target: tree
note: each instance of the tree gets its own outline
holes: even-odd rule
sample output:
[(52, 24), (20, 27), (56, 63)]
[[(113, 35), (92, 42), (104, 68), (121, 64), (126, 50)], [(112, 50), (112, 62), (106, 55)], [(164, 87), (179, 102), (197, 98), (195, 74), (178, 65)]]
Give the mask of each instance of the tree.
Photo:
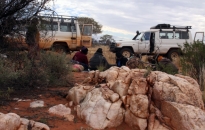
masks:
[(86, 17), (79, 17), (78, 19), (79, 25), (88, 24), (93, 24), (93, 34), (97, 34), (102, 33), (102, 29), (101, 31), (102, 27), (102, 25), (97, 22), (92, 18)]
[(101, 38), (100, 36), (100, 42), (107, 44), (108, 44), (113, 40), (114, 40), (112, 35), (105, 34), (105, 36), (104, 34)]
[(28, 22), (34, 17), (38, 15), (41, 11), (50, 10), (46, 5), (46, 3), (50, 2), (52, 0), (1, 0), (0, 3), (0, 45), (1, 43), (2, 45), (4, 36), (9, 34), (10, 35), (12, 36), (17, 33), (20, 34), (19, 31), (23, 24), (27, 23)]

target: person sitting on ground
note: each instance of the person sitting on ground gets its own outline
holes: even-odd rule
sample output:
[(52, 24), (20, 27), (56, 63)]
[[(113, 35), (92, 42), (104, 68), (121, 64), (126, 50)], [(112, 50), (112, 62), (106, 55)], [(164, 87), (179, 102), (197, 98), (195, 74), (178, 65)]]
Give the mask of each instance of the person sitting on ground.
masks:
[(76, 52), (72, 59), (74, 62), (75, 63), (77, 63), (83, 66), (85, 71), (89, 70), (88, 69), (88, 57), (87, 59), (88, 49), (87, 48), (83, 46), (81, 50), (78, 52)]
[(154, 60), (155, 58), (157, 63), (156, 68), (157, 70), (165, 72), (169, 74), (177, 74), (178, 73), (178, 69), (176, 65), (172, 63), (172, 61), (171, 60), (160, 55), (156, 56), (154, 56)]
[(118, 67), (125, 66), (126, 66), (126, 62), (129, 60), (125, 57), (119, 52), (117, 52), (116, 55), (116, 64)]
[(89, 63), (90, 65), (90, 69), (93, 70), (98, 70), (101, 66), (103, 69), (104, 70), (105, 70), (109, 68), (110, 66), (106, 59), (103, 55), (103, 53), (102, 48), (98, 48), (96, 52), (95, 52), (93, 56), (90, 60)]

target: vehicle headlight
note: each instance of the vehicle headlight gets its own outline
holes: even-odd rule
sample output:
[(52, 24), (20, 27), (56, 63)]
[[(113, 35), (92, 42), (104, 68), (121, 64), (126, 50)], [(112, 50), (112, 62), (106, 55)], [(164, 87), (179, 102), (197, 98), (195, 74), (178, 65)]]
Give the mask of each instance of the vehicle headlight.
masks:
[(122, 44), (120, 43), (116, 43), (116, 46), (120, 46)]

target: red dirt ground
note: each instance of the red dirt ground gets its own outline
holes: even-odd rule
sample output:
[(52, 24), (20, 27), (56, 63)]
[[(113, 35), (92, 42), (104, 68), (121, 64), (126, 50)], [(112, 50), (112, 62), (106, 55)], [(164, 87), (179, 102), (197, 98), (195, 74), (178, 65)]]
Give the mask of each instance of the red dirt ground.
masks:
[[(48, 109), (53, 106), (60, 104), (65, 104), (69, 102), (65, 99), (65, 94), (68, 92), (69, 88), (67, 87), (58, 87), (56, 88), (48, 88), (43, 90), (41, 89), (34, 90), (26, 91), (19, 93), (14, 93), (11, 97), (11, 99), (15, 98), (24, 99), (30, 99), (30, 101), (20, 101), (18, 102), (13, 100), (8, 102), (4, 105), (0, 107), (0, 112), (4, 113), (4, 114), (12, 112), (17, 114), (23, 118), (27, 118), (27, 119), (36, 121), (41, 122), (47, 124), (50, 128), (52, 130), (95, 130), (86, 124), (85, 124), (83, 120), (79, 119), (76, 115), (76, 112), (71, 107), (72, 111), (71, 112), (75, 117), (73, 122), (68, 121), (61, 117), (58, 117), (54, 115), (48, 113)], [(81, 83), (87, 75), (87, 73), (85, 72), (73, 72), (74, 78), (74, 83)], [(30, 102), (34, 101), (36, 100), (43, 100), (44, 102), (44, 107), (40, 108), (30, 108)], [(121, 125), (116, 128), (108, 128), (105, 130), (132, 130), (127, 124), (123, 123)]]

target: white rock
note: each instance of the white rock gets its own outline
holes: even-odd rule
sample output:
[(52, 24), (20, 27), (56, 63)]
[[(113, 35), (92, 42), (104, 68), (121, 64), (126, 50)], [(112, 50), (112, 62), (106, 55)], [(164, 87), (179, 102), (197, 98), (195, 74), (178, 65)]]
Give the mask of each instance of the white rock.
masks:
[(205, 112), (201, 109), (197, 107), (190, 105), (182, 104), (171, 102), (163, 102), (161, 106), (161, 111), (164, 116), (166, 116), (171, 119), (171, 123), (170, 125), (175, 127), (175, 129), (180, 130), (204, 130), (205, 128)]
[(72, 122), (73, 120), (74, 122), (74, 115), (70, 114), (64, 116), (67, 120)]
[(40, 100), (36, 100), (38, 101), (34, 101), (30, 103), (30, 107), (33, 108), (40, 107), (44, 107), (44, 101)]
[(50, 113), (61, 116), (65, 117), (66, 115), (70, 115), (71, 113), (71, 109), (70, 108), (65, 106), (66, 105), (61, 104), (54, 106), (48, 109), (50, 110), (48, 110), (49, 112)]
[(122, 120), (123, 121), (124, 110), (125, 109), (121, 108), (122, 101), (118, 100), (117, 102), (113, 103), (109, 102), (109, 100), (105, 100), (102, 95), (101, 89), (100, 88), (96, 88), (94, 89), (86, 95), (86, 97), (83, 102), (79, 105), (77, 107), (77, 116), (86, 121), (86, 123), (95, 129), (105, 129), (106, 127), (110, 128), (111, 127), (116, 127), (121, 124)]
[(29, 120), (25, 118), (21, 118), (20, 121), (21, 119), (21, 124), (18, 130), (28, 130)]
[(130, 95), (133, 94), (146, 94), (148, 90), (148, 87), (147, 82), (145, 78), (136, 78), (132, 80), (132, 82), (129, 87), (128, 92)]
[(205, 119), (204, 104), (202, 98), (202, 94), (199, 87), (198, 83), (194, 79), (187, 76), (179, 75), (174, 76), (158, 71), (152, 71), (145, 79), (145, 75), (148, 71), (144, 69), (132, 69), (130, 70), (125, 67), (112, 67), (106, 71), (99, 73), (98, 80), (94, 75), (92, 80), (98, 81), (102, 81), (102, 77), (107, 82), (99, 88), (89, 89), (88, 85), (87, 87), (90, 91), (81, 91), (81, 88), (78, 87), (70, 90), (71, 100), (78, 105), (73, 107), (77, 110), (77, 116), (82, 119), (85, 120), (88, 125), (95, 129), (102, 129), (119, 126), (123, 120), (133, 129), (142, 130), (148, 129), (149, 130), (166, 130), (170, 129), (183, 130), (200, 130), (205, 129)]
[(14, 113), (10, 113), (6, 114), (1, 113), (0, 116), (0, 130), (16, 130), (18, 127), (19, 129), (20, 123), (21, 125), (20, 116)]
[(146, 130), (148, 124), (147, 123), (147, 119), (143, 119), (136, 116), (132, 114), (132, 112), (128, 109), (127, 111), (126, 109), (125, 116), (125, 123), (126, 123), (131, 127), (134, 129), (139, 130)]
[(119, 100), (119, 94), (115, 93), (114, 93), (110, 96), (110, 100), (113, 102), (117, 102), (115, 101)]
[(70, 89), (66, 98), (67, 99), (70, 101), (74, 101), (72, 102), (76, 105), (80, 104), (80, 103), (85, 97), (87, 93), (88, 92), (92, 90), (94, 88), (90, 86), (85, 86), (77, 84), (71, 89)]
[(190, 104), (194, 106), (196, 106), (202, 109), (204, 109), (204, 104), (202, 98), (202, 94), (200, 90), (199, 85), (195, 86), (187, 80), (186, 79), (171, 75), (161, 72), (153, 72), (151, 73), (155, 73), (156, 79), (153, 88), (153, 98), (155, 102), (158, 107), (160, 106), (160, 101), (162, 101), (162, 100), (186, 104)]
[(149, 116), (148, 109), (148, 97), (146, 95), (142, 95), (141, 94), (137, 95), (132, 95), (130, 101), (130, 111), (136, 116), (141, 118), (145, 118), (144, 119), (148, 117)]
[(122, 80), (116, 80), (111, 89), (116, 93), (117, 93), (121, 96), (119, 97), (126, 96), (128, 93), (129, 84), (124, 83)]
[(70, 107), (73, 106), (73, 101), (70, 101), (69, 104)]
[(37, 122), (30, 120), (30, 124), (32, 128), (32, 130), (50, 130), (50, 128), (45, 124), (38, 122)]

